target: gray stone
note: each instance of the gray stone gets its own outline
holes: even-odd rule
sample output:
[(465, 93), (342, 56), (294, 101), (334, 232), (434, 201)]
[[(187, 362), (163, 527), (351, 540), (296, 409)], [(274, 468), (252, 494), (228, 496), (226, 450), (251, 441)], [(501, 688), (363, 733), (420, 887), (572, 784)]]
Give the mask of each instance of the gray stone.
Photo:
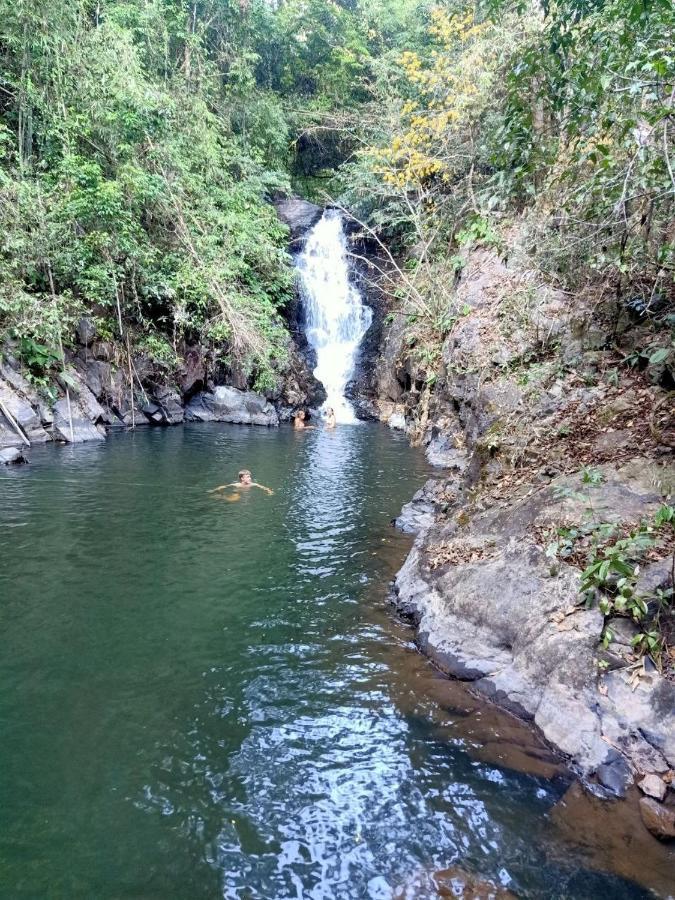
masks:
[[(4, 380), (0, 380), (0, 401), (30, 443), (40, 443), (46, 441), (50, 438), (42, 426), (40, 415), (27, 399), (23, 397)], [(23, 446), (25, 442), (17, 433), (13, 425), (0, 408), (0, 447)]]
[(649, 564), (640, 573), (636, 586), (636, 591), (640, 594), (653, 594), (659, 589), (664, 589), (670, 586), (672, 574), (672, 555)]
[[(180, 396), (176, 390), (168, 386), (159, 386), (154, 389), (153, 394), (155, 400), (161, 410), (161, 424), (169, 425), (178, 424), (184, 421), (185, 414)], [(153, 417), (152, 421), (157, 421)]]
[(82, 317), (79, 321), (76, 327), (76, 335), (80, 345), (87, 346), (93, 343), (97, 335), (96, 327), (94, 321), (88, 317)]
[(445, 482), (435, 479), (429, 479), (421, 489), (417, 491), (410, 502), (404, 505), (399, 515), (395, 521), (396, 528), (405, 533), (416, 534), (429, 528), (434, 522), (438, 513), (446, 508), (451, 499), (448, 493), (450, 489)]
[(275, 206), (279, 219), (289, 227), (292, 241), (296, 241), (320, 219), (323, 213), (322, 208), (306, 200), (296, 197), (289, 197), (276, 202)]
[(93, 423), (105, 422), (108, 416), (107, 410), (103, 408), (97, 399), (94, 393), (88, 386), (75, 368), (70, 367), (66, 370), (70, 380), (69, 388), (74, 395), (80, 407), (88, 419)]
[(462, 471), (466, 468), (467, 460), (465, 451), (458, 448), (456, 444), (452, 433), (442, 432), (433, 436), (426, 449), (425, 454), (430, 464), (434, 466), (454, 469)]
[[(54, 419), (53, 428), (53, 435), (55, 439), (71, 443), (80, 443), (88, 441), (97, 441), (104, 440), (105, 436), (104, 430), (96, 427), (75, 399), (71, 399), (70, 410), (69, 414), (67, 398), (57, 401), (53, 408)], [(72, 417), (72, 431), (71, 428), (71, 415)]]
[(27, 463), (28, 460), (19, 448), (9, 447), (10, 448), (0, 449), (0, 465), (18, 464)]
[(160, 425), (164, 423), (164, 414), (159, 404), (155, 403), (149, 403), (142, 408), (142, 412), (152, 424)]
[(646, 795), (654, 798), (659, 801), (663, 801), (666, 795), (667, 791), (666, 785), (658, 775), (650, 773), (637, 782), (641, 791)]
[(596, 774), (599, 782), (613, 795), (617, 797), (624, 797), (628, 789), (633, 782), (633, 777), (631, 769), (627, 762), (617, 751), (610, 753), (609, 760), (598, 767)]
[(278, 415), (274, 407), (264, 396), (251, 392), (244, 392), (232, 387), (220, 386), (211, 393), (200, 393), (193, 398), (185, 409), (185, 420), (190, 421), (212, 421), (265, 426), (278, 426), (279, 422)]
[[(411, 553), (396, 579), (397, 606), (418, 626), (418, 644), (446, 673), (473, 682), (474, 688), (509, 710), (532, 720), (551, 744), (573, 759), (585, 775), (595, 774), (607, 790), (621, 796), (631, 770), (658, 773), (675, 766), (675, 686), (654, 671), (646, 671), (636, 684), (625, 667), (604, 674), (598, 691), (597, 652), (605, 620), (598, 609), (579, 606), (580, 570), (561, 562), (553, 575), (550, 561), (532, 535), (535, 528), (562, 521), (585, 521), (588, 499), (559, 495), (556, 488), (569, 486), (579, 492), (579, 476), (564, 476), (507, 507), (475, 512), (461, 525), (457, 516), (445, 522), (435, 514), (434, 493), (443, 489), (443, 481), (418, 493), (415, 499), (421, 531)], [(649, 466), (637, 464), (619, 470), (603, 466), (603, 483), (591, 490), (595, 515), (614, 522), (634, 522), (659, 506), (661, 501)], [(616, 633), (616, 651), (627, 650), (634, 630), (628, 620), (614, 619), (611, 624)], [(660, 469), (659, 477), (668, 478), (667, 468)], [(412, 521), (412, 509), (404, 521)]]

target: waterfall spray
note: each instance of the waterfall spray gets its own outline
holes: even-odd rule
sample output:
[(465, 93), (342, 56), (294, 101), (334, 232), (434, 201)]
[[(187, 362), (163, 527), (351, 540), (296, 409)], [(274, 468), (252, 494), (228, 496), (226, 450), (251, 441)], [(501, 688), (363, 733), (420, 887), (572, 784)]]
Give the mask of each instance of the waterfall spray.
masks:
[(296, 262), (305, 317), (307, 341), (316, 352), (317, 362), (314, 374), (324, 387), (328, 396), (323, 408), (332, 407), (335, 411), (337, 421), (343, 423), (355, 421), (354, 409), (344, 393), (354, 370), (358, 348), (372, 321), (372, 312), (363, 302), (360, 293), (350, 281), (346, 239), (341, 214), (335, 210), (327, 210), (321, 219), (308, 234), (303, 250)]

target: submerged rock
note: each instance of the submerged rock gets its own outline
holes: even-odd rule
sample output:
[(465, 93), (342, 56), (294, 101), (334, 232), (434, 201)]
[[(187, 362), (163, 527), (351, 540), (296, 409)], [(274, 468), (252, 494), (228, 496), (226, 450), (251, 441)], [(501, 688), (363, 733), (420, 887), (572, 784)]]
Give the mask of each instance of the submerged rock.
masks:
[(394, 892), (394, 897), (398, 900), (415, 896), (433, 896), (441, 898), (462, 898), (468, 900), (515, 900), (516, 895), (503, 886), (499, 885), (480, 874), (474, 873), (458, 865), (454, 865), (446, 869), (420, 874)]
[(0, 465), (20, 464), (29, 462), (28, 460), (22, 451), (19, 448), (12, 447), (8, 448), (0, 449)]
[(241, 391), (235, 388), (220, 386), (211, 393), (199, 393), (190, 402), (185, 410), (185, 420), (190, 421), (212, 421), (265, 426), (278, 426), (279, 418), (276, 409), (264, 396), (251, 392)]
[(670, 840), (675, 838), (675, 805), (668, 805), (661, 803), (650, 797), (645, 796), (640, 799), (640, 812), (644, 823), (648, 830), (658, 838), (662, 840)]

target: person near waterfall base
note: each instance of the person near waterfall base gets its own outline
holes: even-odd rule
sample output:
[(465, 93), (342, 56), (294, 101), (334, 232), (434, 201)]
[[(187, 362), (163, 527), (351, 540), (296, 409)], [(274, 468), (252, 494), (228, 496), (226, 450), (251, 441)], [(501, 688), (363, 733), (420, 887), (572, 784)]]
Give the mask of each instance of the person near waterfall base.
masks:
[(312, 428), (316, 427), (308, 424), (306, 420), (307, 415), (304, 409), (300, 409), (294, 414), (293, 423), (293, 427), (296, 429), (301, 429)]
[(274, 491), (270, 488), (253, 481), (251, 472), (247, 469), (241, 469), (238, 474), (238, 481), (224, 485), (219, 486), (209, 491), (210, 494), (233, 489), (233, 493), (229, 495), (225, 495), (224, 499), (230, 502), (238, 501), (241, 497), (240, 490), (255, 487), (260, 488), (268, 494), (273, 495)]
[(334, 409), (332, 407), (328, 407), (325, 412), (324, 424), (327, 429), (331, 429), (335, 428), (336, 424), (336, 417)]

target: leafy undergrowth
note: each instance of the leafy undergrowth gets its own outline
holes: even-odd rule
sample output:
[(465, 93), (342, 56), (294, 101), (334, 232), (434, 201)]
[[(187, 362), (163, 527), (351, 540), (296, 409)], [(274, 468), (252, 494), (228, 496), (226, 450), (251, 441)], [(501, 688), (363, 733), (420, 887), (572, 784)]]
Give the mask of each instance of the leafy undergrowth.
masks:
[[(648, 655), (662, 674), (675, 678), (675, 602), (674, 586), (675, 564), (675, 506), (665, 503), (652, 515), (632, 524), (602, 521), (595, 510), (592, 493), (602, 482), (602, 474), (598, 470), (585, 469), (581, 478), (586, 493), (564, 488), (558, 492), (560, 498), (571, 497), (586, 502), (583, 521), (558, 523), (552, 526), (535, 527), (532, 534), (535, 541), (546, 548), (546, 554), (551, 560), (551, 573), (556, 574), (559, 563), (563, 562), (581, 569), (580, 601), (589, 606), (597, 605), (605, 617), (606, 625), (603, 641), (605, 647), (611, 643), (613, 636), (611, 621), (618, 616), (630, 618), (637, 627), (632, 643), (635, 658)], [(641, 574), (651, 565), (664, 561), (664, 565), (658, 573), (654, 587), (640, 581)]]

